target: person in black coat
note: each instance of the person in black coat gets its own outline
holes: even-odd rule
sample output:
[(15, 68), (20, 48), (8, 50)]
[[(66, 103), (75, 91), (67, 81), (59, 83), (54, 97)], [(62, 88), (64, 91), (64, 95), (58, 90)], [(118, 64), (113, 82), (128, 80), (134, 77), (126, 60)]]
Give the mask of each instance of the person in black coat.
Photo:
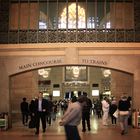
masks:
[(47, 101), (48, 103), (46, 115), (47, 119), (46, 117), (47, 122), (49, 125), (50, 127), (52, 118), (53, 110), (53, 106), (52, 95), (50, 95)]
[(29, 128), (35, 128), (35, 99), (32, 99), (29, 105), (29, 109), (30, 119), (29, 124)]
[[(128, 121), (130, 108), (131, 106), (130, 101), (128, 101), (126, 94), (125, 92), (121, 97), (121, 98), (118, 105), (119, 113), (119, 118), (121, 130), (121, 134), (123, 135), (127, 133), (128, 131)], [(122, 112), (124, 113), (121, 113)], [(125, 113), (127, 114), (124, 114)]]
[(112, 100), (109, 110), (110, 116), (111, 116), (111, 120), (112, 124), (116, 124), (117, 118), (113, 116), (113, 115), (117, 109), (117, 103), (113, 98), (113, 102)]
[(36, 130), (35, 134), (39, 134), (40, 118), (42, 123), (43, 134), (46, 130), (46, 112), (48, 104), (46, 99), (43, 99), (43, 93), (41, 92), (39, 92), (38, 99), (35, 100), (34, 105), (34, 110), (33, 108), (35, 116), (35, 121), (36, 125), (35, 123), (36, 129)]
[(26, 98), (24, 96), (22, 103), (21, 101), (20, 107), (22, 115), (22, 121), (23, 125), (27, 125), (28, 121), (29, 110), (28, 106), (28, 102), (26, 102)]
[[(87, 127), (89, 132), (91, 130), (90, 123), (90, 114), (92, 106), (92, 101), (88, 98), (87, 98), (86, 103), (87, 104), (83, 106), (82, 113), (82, 132), (85, 132), (86, 130), (86, 124), (87, 122)], [(88, 93), (84, 92), (83, 95), (87, 97), (87, 94)]]

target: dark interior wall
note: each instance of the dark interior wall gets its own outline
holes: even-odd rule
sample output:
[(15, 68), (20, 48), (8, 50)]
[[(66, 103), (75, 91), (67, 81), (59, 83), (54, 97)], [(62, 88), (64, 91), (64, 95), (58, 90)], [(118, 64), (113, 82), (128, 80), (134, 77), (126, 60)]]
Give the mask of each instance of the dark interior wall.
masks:
[(139, 42), (140, 40), (140, 0), (134, 0), (134, 17), (135, 29), (136, 33), (135, 34), (135, 38), (136, 40), (134, 41)]
[[(12, 37), (10, 35), (11, 33), (13, 37), (14, 35), (13, 39), (17, 40), (19, 40), (16, 38), (19, 38), (21, 34), (24, 36), (24, 34), (28, 34), (25, 32), (25, 33), (20, 33), (17, 31), (13, 33), (9, 32), (9, 13), (10, 15), (9, 8), (9, 0), (0, 0), (0, 44), (7, 44), (11, 42), (20, 43), (19, 41), (10, 41), (8, 40)], [(134, 30), (134, 34), (132, 33), (135, 39), (133, 40), (130, 39), (130, 41), (135, 42), (140, 42), (140, 17), (139, 19), (140, 15), (140, 1), (138, 0), (134, 0), (134, 26), (135, 26)], [(23, 43), (27, 43), (28, 38), (27, 40), (26, 38), (25, 42), (20, 42)], [(35, 35), (33, 36), (38, 36), (32, 32), (30, 33)], [(119, 40), (116, 40), (116, 42), (119, 42)], [(31, 41), (30, 43), (36, 43)], [(40, 42), (38, 41), (37, 40), (36, 38), (36, 41), (37, 42)], [(121, 41), (122, 42), (126, 41), (125, 40)], [(110, 41), (113, 42), (113, 41), (114, 40)], [(118, 34), (120, 33), (119, 31)], [(123, 33), (126, 34), (128, 33)], [(127, 37), (126, 40), (127, 42)], [(113, 0), (109, 0), (111, 1)], [(132, 32), (131, 30), (130, 32)], [(43, 43), (42, 41), (41, 43)]]
[(9, 0), (0, 0), (0, 44), (7, 43), (8, 43), (8, 33), (9, 19)]

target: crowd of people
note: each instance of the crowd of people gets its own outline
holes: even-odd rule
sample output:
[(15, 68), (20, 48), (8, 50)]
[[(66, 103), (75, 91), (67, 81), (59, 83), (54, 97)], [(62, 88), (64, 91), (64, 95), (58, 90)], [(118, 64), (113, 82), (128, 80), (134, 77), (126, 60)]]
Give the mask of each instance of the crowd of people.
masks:
[[(36, 130), (35, 134), (39, 134), (40, 120), (41, 120), (43, 132), (46, 132), (46, 124), (47, 122), (50, 126), (51, 125), (51, 121), (56, 119), (57, 107), (57, 101), (52, 101), (52, 96), (48, 96), (50, 97), (48, 99), (44, 99), (43, 97), (43, 93), (41, 92), (39, 92), (38, 97), (34, 99), (32, 99), (30, 103), (27, 102), (25, 97), (24, 96), (23, 100), (20, 105), (21, 109), (22, 117), (22, 122), (24, 126), (28, 125), (28, 121), (29, 123), (29, 128), (36, 128)], [(30, 120), (29, 122), (28, 119), (30, 115)]]
[[(110, 121), (112, 125), (116, 125), (118, 121), (119, 122), (121, 131), (121, 135), (127, 134), (128, 130), (128, 121), (130, 117), (131, 103), (131, 97), (128, 98), (125, 93), (123, 94), (118, 102), (114, 96), (110, 99), (107, 97), (102, 98), (101, 100), (99, 99), (93, 100), (93, 101), (87, 96), (88, 94), (84, 92), (82, 96), (78, 97), (78, 99), (75, 95), (71, 100), (63, 100), (57, 101), (52, 99), (52, 96), (50, 96), (46, 99), (43, 98), (43, 93), (39, 92), (38, 96), (35, 100), (34, 98), (29, 104), (24, 96), (23, 100), (20, 105), (21, 109), (22, 117), (22, 121), (23, 125), (28, 126), (30, 127), (28, 128), (36, 128), (35, 134), (38, 135), (39, 133), (40, 121), (41, 119), (42, 127), (42, 133), (46, 132), (46, 122), (50, 126), (52, 122), (56, 120), (56, 116), (58, 112), (58, 108), (60, 108), (62, 113), (62, 116), (59, 123), (60, 126), (64, 126), (65, 131), (67, 140), (80, 140), (80, 136), (78, 132), (77, 126), (80, 124), (80, 120), (82, 120), (82, 132), (91, 131), (91, 125), (90, 118), (91, 114), (94, 114), (98, 119), (102, 119), (102, 125), (107, 126), (108, 126)], [(113, 114), (117, 112), (116, 111), (119, 113), (119, 117), (117, 117)]]

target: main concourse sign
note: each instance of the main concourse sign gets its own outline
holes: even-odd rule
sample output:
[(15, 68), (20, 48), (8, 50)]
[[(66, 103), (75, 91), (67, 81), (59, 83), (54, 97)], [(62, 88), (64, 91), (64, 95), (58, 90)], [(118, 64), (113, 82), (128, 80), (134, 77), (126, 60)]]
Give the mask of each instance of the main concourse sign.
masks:
[[(116, 58), (115, 56), (79, 56), (77, 60), (74, 59), (70, 57), (69, 58), (64, 56), (55, 56), (57, 57), (52, 56), (48, 56), (46, 57), (18, 57), (20, 58), (15, 57), (8, 59), (2, 59), (4, 60), (4, 64), (6, 68), (6, 70), (9, 76), (15, 74), (41, 68), (56, 66), (67, 66), (71, 65), (86, 66), (91, 66), (104, 67), (112, 69), (115, 69), (128, 72), (131, 73), (133, 72), (132, 67), (128, 69), (128, 67), (134, 63), (136, 64), (134, 65), (138, 65), (132, 57), (129, 61), (133, 63), (130, 63), (124, 67), (124, 63), (128, 63), (128, 61), (129, 57), (128, 59), (124, 59), (124, 58), (120, 56)], [(71, 59), (70, 63), (66, 60), (68, 59)], [(121, 60), (123, 61), (118, 61), (118, 59)]]

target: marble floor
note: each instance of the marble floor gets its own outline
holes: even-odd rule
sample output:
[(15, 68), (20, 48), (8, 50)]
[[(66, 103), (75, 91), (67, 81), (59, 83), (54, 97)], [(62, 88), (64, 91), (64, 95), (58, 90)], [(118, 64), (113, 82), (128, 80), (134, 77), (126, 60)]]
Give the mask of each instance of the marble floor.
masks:
[[(60, 117), (58, 116), (56, 121), (53, 121), (51, 125), (52, 126), (47, 126), (47, 130), (46, 133), (42, 133), (41, 127), (39, 135), (35, 135), (35, 131), (34, 129), (30, 129), (26, 126), (22, 126), (21, 122), (14, 123), (12, 128), (7, 130), (8, 131), (0, 130), (0, 140), (66, 140), (65, 137), (65, 133), (63, 127), (58, 125), (59, 119)], [(96, 116), (92, 115), (91, 118), (91, 131), (83, 132), (80, 124), (79, 127), (78, 127), (81, 138), (81, 140), (139, 140), (140, 138), (140, 129), (132, 128), (130, 125), (128, 134), (122, 136), (120, 133), (120, 129), (119, 124), (115, 125), (108, 124), (110, 125), (106, 126), (103, 126), (101, 122), (101, 119), (97, 119)]]

